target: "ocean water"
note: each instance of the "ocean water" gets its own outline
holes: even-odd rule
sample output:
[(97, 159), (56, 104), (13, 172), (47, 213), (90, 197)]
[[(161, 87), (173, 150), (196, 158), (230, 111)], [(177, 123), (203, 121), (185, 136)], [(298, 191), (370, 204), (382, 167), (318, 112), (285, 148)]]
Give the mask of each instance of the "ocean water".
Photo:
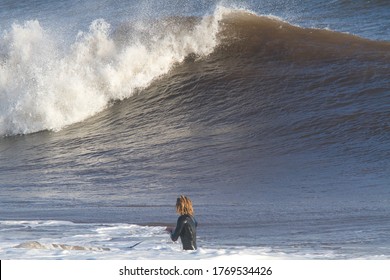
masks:
[[(16, 1), (0, 0), (0, 259), (208, 259), (237, 256), (264, 259), (390, 259), (390, 1), (300, 1), (296, 0), (260, 1), (75, 1)], [(193, 202), (198, 223), (198, 251), (183, 252), (179, 243), (170, 241), (165, 226), (174, 226), (177, 218), (173, 207), (179, 194), (189, 195)]]

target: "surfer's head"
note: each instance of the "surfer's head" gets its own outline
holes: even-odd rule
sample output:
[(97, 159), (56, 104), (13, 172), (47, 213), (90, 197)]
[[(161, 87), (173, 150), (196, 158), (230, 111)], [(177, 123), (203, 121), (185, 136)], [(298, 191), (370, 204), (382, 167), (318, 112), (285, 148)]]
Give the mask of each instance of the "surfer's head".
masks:
[(177, 213), (181, 215), (185, 215), (185, 214), (193, 216), (194, 211), (193, 210), (192, 202), (188, 197), (181, 195), (178, 199), (177, 197), (176, 205), (176, 209)]

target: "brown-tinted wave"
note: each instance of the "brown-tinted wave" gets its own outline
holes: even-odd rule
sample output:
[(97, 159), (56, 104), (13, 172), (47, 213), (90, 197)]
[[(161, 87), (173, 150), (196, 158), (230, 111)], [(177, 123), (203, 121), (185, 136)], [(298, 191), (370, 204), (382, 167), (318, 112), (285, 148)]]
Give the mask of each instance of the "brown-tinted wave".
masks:
[(368, 59), (385, 59), (390, 62), (390, 43), (383, 41), (373, 41), (349, 34), (322, 29), (305, 28), (292, 25), (278, 18), (266, 16), (259, 16), (248, 12), (240, 11), (235, 11), (224, 16), (220, 23), (221, 27), (220, 38), (221, 44), (217, 53), (222, 56), (232, 56), (253, 57), (267, 59), (279, 59), (298, 62), (327, 59), (352, 58), (356, 57)]
[(389, 102), (390, 83), (388, 77), (390, 61), (390, 42), (372, 41), (356, 36), (333, 31), (298, 27), (275, 18), (238, 11), (225, 15), (220, 22), (219, 43), (215, 50), (206, 57), (189, 57), (166, 76), (152, 85), (143, 95), (143, 104), (148, 107), (152, 104), (169, 104), (165, 109), (170, 117), (162, 119), (170, 125), (184, 127), (197, 127), (201, 130), (211, 129), (225, 141), (226, 149), (236, 149), (245, 143), (245, 149), (273, 153), (290, 153), (291, 151), (326, 150), (335, 148), (338, 152), (365, 155), (370, 154), (376, 158), (385, 157), (390, 128), (387, 121), (390, 117)]

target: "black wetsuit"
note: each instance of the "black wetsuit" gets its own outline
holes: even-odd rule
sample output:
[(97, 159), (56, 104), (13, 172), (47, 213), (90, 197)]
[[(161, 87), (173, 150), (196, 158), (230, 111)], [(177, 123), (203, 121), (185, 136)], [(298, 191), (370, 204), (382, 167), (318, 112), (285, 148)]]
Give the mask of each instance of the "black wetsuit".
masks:
[(177, 219), (177, 224), (175, 229), (171, 234), (171, 238), (174, 242), (175, 241), (177, 240), (179, 236), (183, 245), (183, 249), (186, 250), (195, 250), (197, 249), (196, 240), (196, 233), (197, 221), (192, 216), (188, 215), (182, 215)]

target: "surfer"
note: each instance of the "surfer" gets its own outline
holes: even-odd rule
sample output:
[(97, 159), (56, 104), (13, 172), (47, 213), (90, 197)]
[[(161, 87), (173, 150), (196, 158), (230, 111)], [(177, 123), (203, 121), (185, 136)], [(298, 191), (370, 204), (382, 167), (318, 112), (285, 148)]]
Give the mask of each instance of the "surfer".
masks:
[(192, 202), (188, 197), (181, 195), (176, 202), (176, 212), (180, 215), (177, 221), (176, 229), (166, 229), (170, 232), (170, 236), (173, 241), (175, 241), (180, 237), (184, 250), (197, 250), (196, 239), (196, 232), (197, 222), (194, 217), (194, 213), (193, 209)]

